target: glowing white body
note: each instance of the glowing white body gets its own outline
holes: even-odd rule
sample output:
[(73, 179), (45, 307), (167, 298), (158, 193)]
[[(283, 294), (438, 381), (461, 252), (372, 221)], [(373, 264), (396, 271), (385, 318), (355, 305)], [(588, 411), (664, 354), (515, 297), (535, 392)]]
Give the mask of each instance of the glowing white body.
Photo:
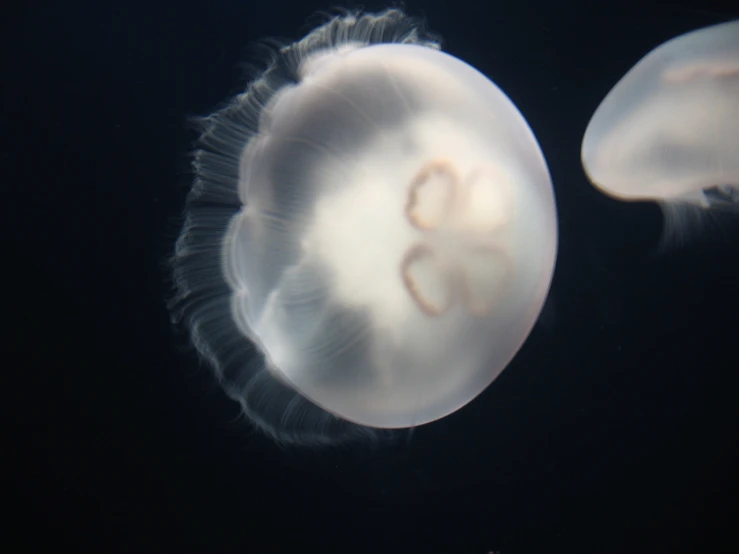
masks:
[(544, 303), (554, 267), (557, 244), (556, 216), (552, 187), (544, 158), (527, 124), (510, 100), (484, 76), (459, 60), (434, 49), (407, 44), (351, 45), (307, 56), (300, 66), (301, 82), (277, 91), (261, 114), (258, 131), (241, 153), (238, 188), (243, 207), (231, 222), (224, 244), (224, 272), (233, 291), (232, 314), (242, 332), (263, 350), (270, 372), (319, 406), (347, 420), (374, 427), (410, 427), (446, 416), (474, 398), (501, 373), (526, 339)]
[[(595, 112), (586, 130), (582, 145), (582, 163), (591, 181), (602, 191), (620, 200), (656, 200), (662, 202), (690, 203), (705, 208), (717, 201), (722, 204), (737, 202), (739, 185), (739, 20), (695, 31), (668, 41), (652, 51), (634, 66), (612, 89)], [(718, 187), (718, 197), (706, 196), (704, 190)]]

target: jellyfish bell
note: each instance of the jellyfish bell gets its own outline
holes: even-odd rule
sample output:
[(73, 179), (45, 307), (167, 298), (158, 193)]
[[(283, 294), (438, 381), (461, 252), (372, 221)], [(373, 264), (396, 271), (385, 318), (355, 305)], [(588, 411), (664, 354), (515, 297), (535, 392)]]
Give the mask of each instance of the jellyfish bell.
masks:
[[(173, 261), (177, 293), (173, 306), (175, 314), (189, 325), (197, 349), (210, 362), (228, 394), (240, 402), (248, 418), (280, 442), (331, 443), (355, 436), (372, 436), (373, 430), (412, 427), (444, 417), (470, 402), (502, 372), (526, 339), (542, 308), (551, 280), (557, 249), (556, 211), (546, 162), (527, 123), (509, 99), (490, 81), (466, 63), (439, 51), (437, 43), (397, 9), (378, 14), (337, 16), (296, 44), (283, 48), (267, 71), (226, 107), (205, 119), (195, 163), (196, 181), (186, 206), (186, 220)], [(249, 345), (256, 347), (264, 362), (256, 364)]]
[(732, 21), (688, 33), (664, 43), (646, 55), (611, 90), (592, 116), (583, 138), (581, 156), (585, 172), (596, 187), (616, 199), (630, 201), (658, 201), (665, 212), (666, 237), (679, 237), (695, 225), (708, 210), (725, 210), (736, 212), (739, 207), (739, 21)]

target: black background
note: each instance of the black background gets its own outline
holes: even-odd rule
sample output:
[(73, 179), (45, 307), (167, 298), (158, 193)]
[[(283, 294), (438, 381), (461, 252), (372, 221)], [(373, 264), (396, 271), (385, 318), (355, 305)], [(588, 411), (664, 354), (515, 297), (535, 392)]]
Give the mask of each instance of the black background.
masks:
[[(444, 49), (488, 74), (511, 98), (531, 124), (550, 166), (558, 202), (561, 247), (546, 317), (502, 376), (474, 402), (444, 420), (422, 427), (395, 445), (372, 449), (365, 445), (318, 450), (282, 450), (240, 424), (238, 406), (227, 400), (169, 324), (162, 268), (190, 180), (189, 155), (195, 136), (185, 123), (188, 116), (208, 113), (244, 86), (243, 63), (253, 41), (265, 37), (301, 38), (313, 13), (333, 6), (294, 0), (73, 1), (17, 4), (3, 13), (2, 90), (2, 324), (0, 369), (7, 438), (0, 443), (4, 505), (2, 548), (5, 552), (59, 551), (100, 553), (443, 552), (453, 553), (650, 553), (739, 551), (737, 496), (739, 237), (736, 225), (723, 225), (668, 253), (656, 252), (662, 218), (656, 206), (618, 203), (599, 194), (587, 183), (579, 164), (579, 145), (587, 120), (612, 85), (651, 48), (685, 31), (739, 17), (739, 7), (711, 1), (415, 1), (405, 6), (444, 38)], [(368, 1), (368, 11), (386, 6)]]

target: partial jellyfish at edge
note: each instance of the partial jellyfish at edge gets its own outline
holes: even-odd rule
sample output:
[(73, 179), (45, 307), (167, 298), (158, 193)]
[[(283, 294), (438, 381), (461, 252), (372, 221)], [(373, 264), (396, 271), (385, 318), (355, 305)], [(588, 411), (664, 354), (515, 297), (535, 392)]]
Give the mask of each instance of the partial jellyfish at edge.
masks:
[(664, 212), (663, 246), (680, 242), (699, 228), (712, 213), (739, 212), (739, 21), (732, 21), (687, 33), (658, 46), (637, 63), (611, 90), (592, 116), (583, 138), (581, 156), (584, 169), (592, 183), (605, 194), (624, 201), (657, 201)]
[(501, 90), (477, 70), (440, 50), (438, 41), (398, 9), (376, 14), (348, 14), (332, 18), (298, 42), (278, 49), (266, 70), (226, 106), (200, 121), (201, 134), (194, 160), (195, 181), (186, 203), (185, 220), (172, 261), (176, 294), (170, 305), (174, 319), (186, 325), (196, 349), (213, 369), (227, 395), (239, 402), (248, 421), (280, 443), (317, 445), (378, 436), (381, 430), (413, 427), (445, 417), (474, 399), (502, 372), (528, 337), (547, 296), (557, 252), (557, 222), (553, 190), (545, 159), (525, 119)]

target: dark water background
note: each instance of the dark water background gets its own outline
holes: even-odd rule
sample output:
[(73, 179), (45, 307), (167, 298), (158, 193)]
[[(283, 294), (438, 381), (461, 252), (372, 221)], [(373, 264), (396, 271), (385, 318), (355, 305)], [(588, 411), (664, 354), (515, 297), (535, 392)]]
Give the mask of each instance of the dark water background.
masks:
[[(161, 263), (190, 179), (188, 154), (195, 136), (185, 125), (185, 116), (208, 113), (243, 85), (240, 67), (254, 40), (269, 36), (300, 38), (312, 13), (332, 5), (295, 1), (85, 1), (20, 3), (3, 9), (0, 87), (2, 97), (0, 158), (3, 169), (0, 273), (3, 285), (0, 364), (6, 439), (1, 442), (4, 552), (151, 553), (489, 553), (702, 553), (739, 551), (738, 498), (739, 232), (730, 226), (672, 253), (655, 255), (662, 217), (653, 205), (620, 204), (596, 193), (586, 181), (579, 164), (579, 143), (590, 115), (614, 83), (651, 48), (685, 31), (739, 17), (739, 6), (714, 1), (415, 1), (405, 7), (443, 37), (445, 49), (486, 73), (510, 96), (532, 126), (549, 164), (558, 201), (561, 245), (548, 311), (510, 367), (486, 392), (459, 413), (421, 428), (399, 445), (372, 450), (361, 446), (320, 451), (286, 452), (237, 424), (238, 407), (225, 398), (190, 354), (180, 352), (165, 309)], [(368, 11), (386, 6), (368, 1)]]

